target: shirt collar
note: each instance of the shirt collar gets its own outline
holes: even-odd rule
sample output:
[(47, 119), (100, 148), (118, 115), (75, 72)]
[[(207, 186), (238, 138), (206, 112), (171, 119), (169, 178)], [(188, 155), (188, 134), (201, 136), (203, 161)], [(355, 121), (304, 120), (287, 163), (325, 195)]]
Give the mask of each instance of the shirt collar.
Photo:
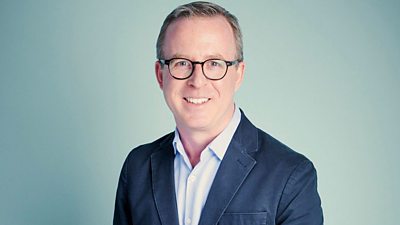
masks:
[[(235, 104), (235, 109), (232, 118), (226, 127), (206, 148), (210, 150), (220, 159), (218, 160), (222, 160), (225, 154), (235, 132), (240, 122), (241, 118), (241, 113), (238, 107)], [(178, 130), (176, 128), (175, 131), (175, 136), (173, 142), (174, 152), (176, 155), (177, 151), (182, 155), (186, 155), (186, 152), (184, 150), (183, 145), (180, 139)]]

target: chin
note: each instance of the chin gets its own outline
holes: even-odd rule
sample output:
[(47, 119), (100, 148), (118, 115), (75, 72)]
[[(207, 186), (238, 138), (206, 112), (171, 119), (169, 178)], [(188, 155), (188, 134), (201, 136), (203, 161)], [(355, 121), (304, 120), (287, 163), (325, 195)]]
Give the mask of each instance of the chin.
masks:
[(186, 127), (196, 130), (205, 130), (208, 126), (209, 128), (209, 122), (207, 121), (201, 120), (203, 121), (196, 121), (190, 120), (192, 121), (186, 121), (185, 126)]
[(207, 130), (207, 126), (208, 128), (210, 125), (210, 120), (206, 118), (196, 118), (190, 117), (192, 118), (183, 118), (179, 120), (180, 122), (180, 127), (185, 127), (186, 129), (202, 131), (203, 130)]

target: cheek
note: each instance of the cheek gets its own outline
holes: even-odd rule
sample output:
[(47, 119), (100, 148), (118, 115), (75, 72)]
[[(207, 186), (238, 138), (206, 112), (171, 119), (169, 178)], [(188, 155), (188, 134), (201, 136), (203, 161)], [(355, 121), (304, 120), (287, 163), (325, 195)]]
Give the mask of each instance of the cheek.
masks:
[(236, 83), (234, 79), (230, 79), (223, 85), (223, 89), (225, 93), (225, 95), (229, 95), (228, 96), (234, 95), (236, 88)]
[(164, 72), (163, 76), (163, 80), (164, 92), (169, 92), (169, 91), (171, 88), (171, 81), (168, 75), (169, 74), (165, 74)]
[(165, 96), (168, 98), (173, 98), (178, 92), (180, 88), (180, 84), (175, 81), (176, 80), (171, 80), (171, 78), (169, 77), (164, 77), (164, 87), (163, 91)]
[(217, 92), (220, 99), (227, 103), (231, 101), (235, 92), (235, 88), (233, 84), (231, 83), (223, 83), (225, 84), (215, 85), (214, 84), (214, 88)]

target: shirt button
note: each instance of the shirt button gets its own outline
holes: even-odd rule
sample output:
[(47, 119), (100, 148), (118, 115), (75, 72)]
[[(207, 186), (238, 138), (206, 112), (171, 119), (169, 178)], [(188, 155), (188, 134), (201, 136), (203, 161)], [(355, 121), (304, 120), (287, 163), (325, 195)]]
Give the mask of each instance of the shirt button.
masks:
[(191, 224), (191, 222), (192, 222), (190, 218), (186, 218), (186, 222), (185, 220), (186, 224)]

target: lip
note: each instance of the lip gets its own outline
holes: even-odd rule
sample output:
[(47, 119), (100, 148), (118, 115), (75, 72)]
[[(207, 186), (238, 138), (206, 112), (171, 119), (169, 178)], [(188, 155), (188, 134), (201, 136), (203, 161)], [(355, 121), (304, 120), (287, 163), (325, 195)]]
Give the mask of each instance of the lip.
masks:
[(211, 99), (212, 98), (204, 97), (185, 97), (183, 98), (187, 103), (195, 105), (202, 105), (208, 103)]

